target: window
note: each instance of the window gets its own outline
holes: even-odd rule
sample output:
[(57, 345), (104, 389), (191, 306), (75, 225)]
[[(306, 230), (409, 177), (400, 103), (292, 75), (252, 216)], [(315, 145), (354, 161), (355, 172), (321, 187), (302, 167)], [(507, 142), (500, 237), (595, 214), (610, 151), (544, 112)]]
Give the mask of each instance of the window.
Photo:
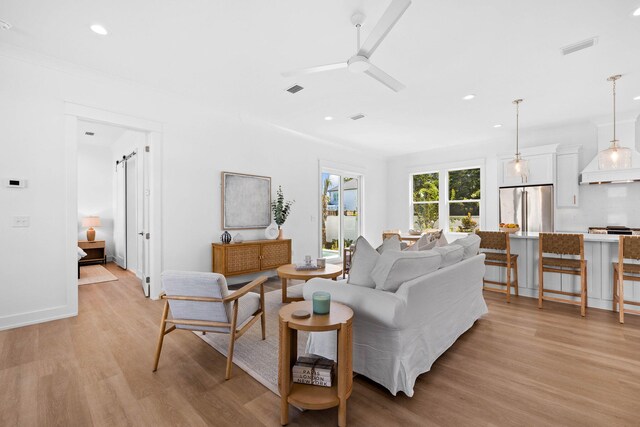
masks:
[[(412, 174), (411, 179), (412, 202), (411, 211), (411, 227), (416, 229), (445, 228), (452, 232), (471, 232), (478, 227), (480, 222), (481, 190), (481, 171), (479, 167), (463, 169), (446, 169), (435, 172)], [(441, 180), (441, 176), (447, 179)]]
[(413, 228), (422, 230), (424, 229), (439, 228), (439, 173), (433, 173), (417, 174), (412, 176), (412, 184), (413, 210), (412, 214), (413, 222)]
[(320, 252), (322, 257), (329, 258), (340, 258), (344, 248), (351, 245), (361, 233), (360, 213), (360, 189), (361, 177), (332, 171), (323, 171), (321, 175), (321, 209), (322, 221), (321, 225)]
[(478, 225), (480, 218), (480, 200), (481, 196), (480, 173), (480, 168), (471, 169), (453, 170), (448, 172), (448, 183), (449, 193), (448, 197), (449, 207), (449, 227), (450, 231), (459, 232), (472, 232)]

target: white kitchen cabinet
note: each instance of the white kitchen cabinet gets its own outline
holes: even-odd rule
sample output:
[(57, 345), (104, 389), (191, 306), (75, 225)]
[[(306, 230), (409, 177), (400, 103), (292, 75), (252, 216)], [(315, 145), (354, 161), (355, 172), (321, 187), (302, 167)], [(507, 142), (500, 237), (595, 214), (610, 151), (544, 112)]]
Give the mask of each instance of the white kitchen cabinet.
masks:
[(556, 161), (557, 173), (556, 196), (556, 206), (560, 208), (575, 207), (579, 207), (579, 155), (576, 151), (575, 153), (568, 153), (558, 154)]
[(504, 158), (500, 159), (499, 182), (499, 187), (525, 185), (541, 185), (554, 183), (554, 170), (555, 154), (550, 153), (531, 155), (526, 155), (523, 153), (522, 158), (528, 160), (529, 174), (526, 180), (520, 177), (507, 177), (507, 168), (508, 164), (514, 157)]

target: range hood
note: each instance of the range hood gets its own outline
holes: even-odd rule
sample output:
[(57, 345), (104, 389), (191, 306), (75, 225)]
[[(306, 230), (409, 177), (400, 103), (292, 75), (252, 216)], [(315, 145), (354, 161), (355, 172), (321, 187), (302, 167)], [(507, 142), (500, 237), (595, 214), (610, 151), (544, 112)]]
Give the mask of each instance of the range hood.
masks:
[[(598, 156), (596, 155), (581, 173), (580, 184), (626, 183), (635, 181), (640, 182), (640, 155), (636, 148), (640, 134), (640, 123), (637, 116), (636, 118), (616, 122), (617, 133), (619, 134), (620, 146), (631, 148), (631, 168), (621, 169), (600, 170), (598, 166)], [(598, 125), (598, 152), (607, 149), (610, 145), (613, 123)]]

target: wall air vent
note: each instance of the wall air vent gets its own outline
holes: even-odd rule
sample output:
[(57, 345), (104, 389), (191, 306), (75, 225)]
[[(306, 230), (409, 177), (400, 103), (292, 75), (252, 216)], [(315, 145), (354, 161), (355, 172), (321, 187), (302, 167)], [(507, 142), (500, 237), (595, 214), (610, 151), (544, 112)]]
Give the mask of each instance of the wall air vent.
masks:
[(365, 116), (365, 115), (361, 113), (350, 117), (350, 119), (356, 121), (354, 120), (358, 120), (364, 118)]
[(296, 84), (286, 89), (286, 91), (292, 94), (294, 94), (304, 89), (302, 86)]
[(86, 130), (85, 135), (89, 136), (93, 136), (96, 134), (93, 132), (87, 131)]
[(561, 48), (561, 53), (565, 56), (576, 52), (585, 49), (595, 46), (597, 43), (597, 36), (589, 39), (581, 41), (571, 45), (566, 46)]

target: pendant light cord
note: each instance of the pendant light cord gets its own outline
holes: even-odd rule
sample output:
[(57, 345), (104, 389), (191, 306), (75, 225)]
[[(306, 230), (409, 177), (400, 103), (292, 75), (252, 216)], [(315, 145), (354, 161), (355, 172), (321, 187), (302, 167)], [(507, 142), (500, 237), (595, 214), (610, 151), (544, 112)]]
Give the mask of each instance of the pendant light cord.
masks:
[(612, 87), (613, 101), (613, 134), (612, 147), (617, 147), (616, 130), (616, 81), (623, 76), (621, 75), (612, 75), (607, 80), (613, 83)]
[(519, 158), (520, 154), (519, 147), (519, 104), (524, 100), (522, 99), (517, 99), (512, 102), (517, 105), (516, 106), (516, 158)]
[(614, 78), (613, 81), (613, 140), (615, 143), (616, 139), (616, 82), (617, 78)]

